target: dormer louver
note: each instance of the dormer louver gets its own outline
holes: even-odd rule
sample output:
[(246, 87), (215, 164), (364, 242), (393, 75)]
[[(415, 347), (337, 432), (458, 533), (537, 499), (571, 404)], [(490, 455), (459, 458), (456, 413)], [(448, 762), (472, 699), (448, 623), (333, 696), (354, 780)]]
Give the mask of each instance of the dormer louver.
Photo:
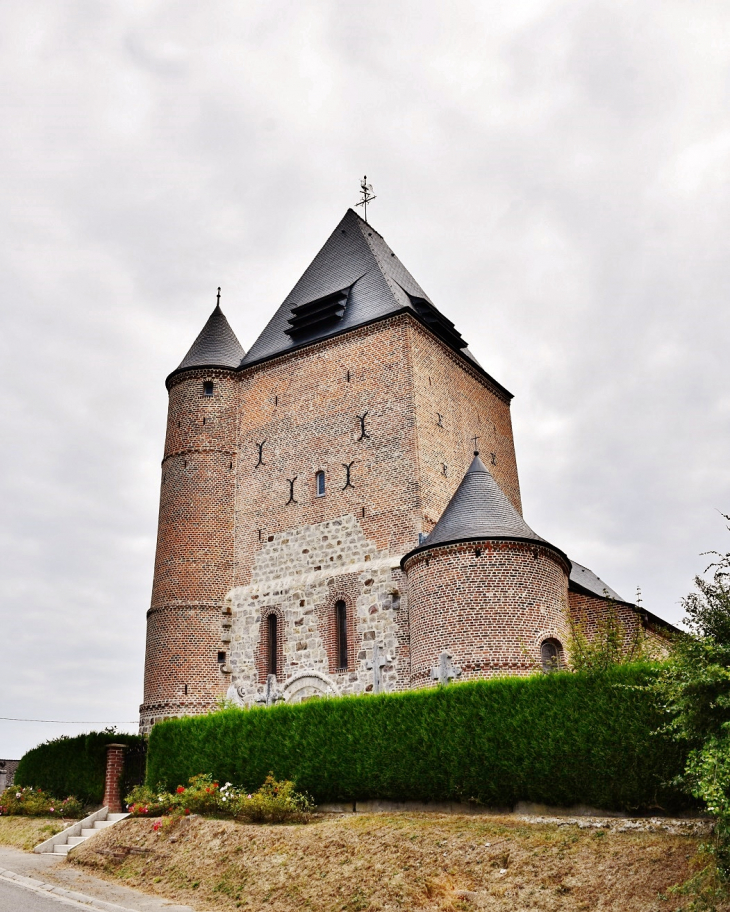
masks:
[(466, 348), (467, 344), (453, 324), (442, 314), (425, 298), (415, 296), (406, 292), (415, 311), (426, 326), (437, 336), (451, 346), (457, 349)]
[(291, 316), (287, 321), (289, 325), (285, 332), (294, 340), (325, 332), (337, 325), (344, 315), (352, 285), (324, 296), (291, 308)]

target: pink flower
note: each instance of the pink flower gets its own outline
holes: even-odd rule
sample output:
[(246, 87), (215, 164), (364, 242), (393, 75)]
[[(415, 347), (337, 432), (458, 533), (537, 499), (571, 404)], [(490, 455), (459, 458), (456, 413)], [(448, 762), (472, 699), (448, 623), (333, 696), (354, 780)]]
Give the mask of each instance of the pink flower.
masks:
[(55, 812), (55, 808), (51, 807), (50, 809), (49, 807), (49, 811), (52, 813)]

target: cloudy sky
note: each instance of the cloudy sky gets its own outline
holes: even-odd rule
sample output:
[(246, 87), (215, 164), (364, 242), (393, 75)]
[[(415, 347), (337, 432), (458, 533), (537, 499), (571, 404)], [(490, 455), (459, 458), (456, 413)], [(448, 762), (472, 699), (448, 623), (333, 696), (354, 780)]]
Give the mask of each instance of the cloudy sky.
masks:
[(721, 512), (730, 512), (730, 258), (730, 5), (710, 0), (479, 0), (424, 4), (422, 0), (265, 0), (124, 0), (27, 0), (4, 8), (0, 47), (0, 255), (4, 290), (0, 331), (3, 401), (0, 646), (0, 716), (95, 723), (54, 725), (0, 721), (0, 757), (15, 757), (44, 738), (135, 719), (141, 701), (145, 619), (150, 594), (166, 406), (165, 375), (178, 364), (214, 305), (216, 286), (222, 285), (224, 311), (247, 349), (350, 204), (365, 172), (376, 189), (370, 220), (464, 336), (481, 364), (514, 393), (513, 416), (526, 517), (535, 530), (590, 567), (628, 599), (641, 587), (646, 608), (674, 622), (683, 616), (679, 601), (709, 561), (700, 552), (730, 547)]

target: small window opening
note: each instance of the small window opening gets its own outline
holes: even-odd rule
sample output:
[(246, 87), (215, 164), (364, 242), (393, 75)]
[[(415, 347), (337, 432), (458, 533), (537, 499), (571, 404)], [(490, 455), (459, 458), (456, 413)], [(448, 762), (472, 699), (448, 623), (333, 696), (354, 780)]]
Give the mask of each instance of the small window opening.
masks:
[(325, 495), (325, 475), (324, 471), (318, 471), (315, 476), (316, 486), (316, 494), (318, 497)]
[(548, 639), (541, 644), (541, 663), (543, 672), (550, 673), (560, 670), (562, 647), (558, 640), (552, 639)]
[(396, 591), (391, 594), (391, 605), (393, 610), (399, 610), (401, 603), (401, 598), (400, 594)]
[(188, 685), (186, 684), (184, 684), (184, 695), (188, 696)]
[(204, 416), (202, 419), (202, 424), (205, 425), (206, 423), (206, 419)]
[(278, 620), (277, 615), (272, 613), (267, 617), (267, 632), (268, 636), (267, 649), (267, 674), (277, 675), (278, 671), (277, 653), (278, 637)]
[(214, 381), (203, 381), (203, 395), (207, 397), (213, 396), (214, 392)]
[(336, 603), (335, 608), (337, 631), (337, 663), (339, 668), (343, 669), (347, 668), (348, 663), (347, 646), (347, 610), (346, 603), (341, 600)]
[(217, 660), (218, 664), (225, 664), (226, 660), (226, 652), (224, 651), (218, 651), (217, 656)]

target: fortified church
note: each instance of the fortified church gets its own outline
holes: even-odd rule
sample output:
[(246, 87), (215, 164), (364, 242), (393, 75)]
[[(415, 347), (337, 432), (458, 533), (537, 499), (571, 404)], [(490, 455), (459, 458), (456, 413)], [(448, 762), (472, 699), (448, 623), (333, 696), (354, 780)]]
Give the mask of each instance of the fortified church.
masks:
[(153, 590), (148, 616), (142, 732), (163, 718), (212, 711), (223, 695), (244, 706), (325, 696), (401, 690), (498, 675), (525, 675), (570, 664), (567, 645), (571, 616), (590, 632), (610, 605), (630, 631), (641, 625), (660, 640), (668, 624), (625, 600), (556, 545), (540, 537), (524, 520), (510, 414), (511, 394), (481, 366), (452, 322), (438, 309), (377, 231), (350, 209), (246, 354), (218, 304), (179, 367), (167, 377), (169, 400)]

